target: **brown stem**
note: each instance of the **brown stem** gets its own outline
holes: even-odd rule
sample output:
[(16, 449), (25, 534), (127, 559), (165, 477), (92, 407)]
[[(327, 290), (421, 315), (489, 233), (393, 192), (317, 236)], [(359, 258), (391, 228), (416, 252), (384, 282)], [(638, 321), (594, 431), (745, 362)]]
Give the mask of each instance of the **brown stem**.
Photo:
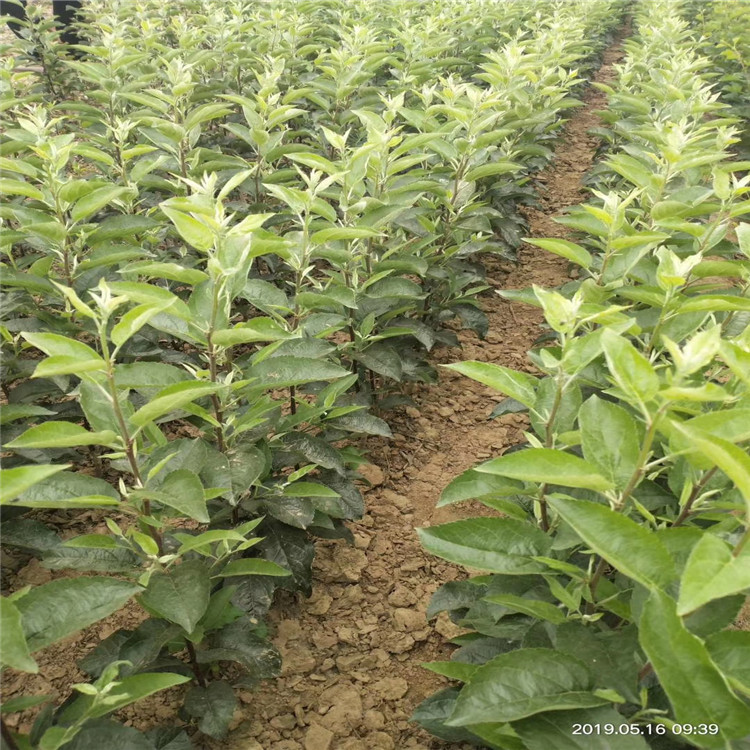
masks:
[(642, 680), (647, 676), (653, 672), (653, 667), (651, 663), (647, 662), (642, 669), (638, 672), (638, 683)]
[(0, 719), (0, 730), (4, 744), (6, 745), (6, 750), (19, 750), (19, 747), (11, 731), (2, 719)]
[(686, 519), (690, 513), (694, 503), (707, 483), (716, 472), (719, 467), (713, 467), (712, 469), (705, 473), (699, 482), (694, 487), (688, 499), (679, 515), (673, 524), (672, 527), (680, 526)]
[(296, 394), (296, 387), (292, 385), (289, 387), (290, 407), (290, 411), (292, 415), (295, 415), (297, 411)]
[(202, 669), (198, 662), (196, 652), (194, 646), (190, 640), (186, 639), (187, 649), (194, 674), (197, 681), (201, 687), (206, 688), (208, 684)]

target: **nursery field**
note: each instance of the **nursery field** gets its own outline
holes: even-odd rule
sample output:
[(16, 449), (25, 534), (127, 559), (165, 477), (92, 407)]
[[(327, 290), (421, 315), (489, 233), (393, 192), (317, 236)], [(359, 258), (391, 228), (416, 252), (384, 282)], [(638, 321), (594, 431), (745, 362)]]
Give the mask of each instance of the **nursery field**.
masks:
[(750, 0), (161, 0), (86, 0), (75, 27), (80, 44), (64, 44), (45, 3), (30, 3), (22, 30), (0, 36), (0, 271), (1, 579), (2, 750), (438, 750), (673, 750), (750, 750), (750, 69)]

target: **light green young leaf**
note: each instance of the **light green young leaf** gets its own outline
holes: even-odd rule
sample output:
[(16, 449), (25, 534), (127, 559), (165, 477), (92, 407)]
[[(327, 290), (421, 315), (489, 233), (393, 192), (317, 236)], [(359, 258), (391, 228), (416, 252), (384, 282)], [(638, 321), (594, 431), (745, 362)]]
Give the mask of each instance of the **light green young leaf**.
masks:
[(73, 221), (78, 222), (87, 219), (92, 216), (107, 205), (129, 191), (129, 188), (115, 185), (109, 185), (97, 189), (93, 191), (76, 201), (70, 212)]
[(446, 368), (458, 372), (515, 399), (529, 408), (533, 408), (536, 398), (536, 390), (538, 383), (536, 378), (528, 374), (491, 363), (470, 360), (443, 366)]
[(61, 465), (32, 465), (0, 470), (0, 504), (8, 503), (34, 485), (53, 475), (70, 467), (70, 463)]
[(0, 664), (23, 672), (38, 673), (39, 669), (37, 664), (31, 655), (27, 645), (22, 625), (21, 614), (14, 603), (8, 598), (0, 596)]
[(160, 207), (163, 213), (171, 220), (181, 237), (190, 245), (201, 251), (205, 252), (212, 248), (214, 243), (215, 238), (213, 230), (201, 221), (184, 212), (173, 209), (162, 203)]
[(524, 481), (537, 482), (589, 489), (603, 492), (614, 488), (613, 482), (596, 471), (596, 467), (575, 455), (557, 450), (545, 448), (525, 448), (525, 449), (504, 455), (476, 466), (474, 470), (481, 473), (490, 473)]
[(544, 239), (524, 238), (524, 241), (565, 258), (585, 268), (589, 268), (593, 261), (591, 254), (583, 247), (575, 243), (566, 240), (558, 239)]
[(173, 384), (164, 389), (151, 401), (143, 406), (130, 417), (130, 422), (137, 427), (142, 427), (158, 418), (176, 410), (197, 399), (215, 393), (221, 388), (219, 384), (204, 382), (187, 381)]
[(223, 570), (217, 574), (220, 577), (226, 577), (250, 575), (265, 575), (283, 577), (291, 575), (290, 571), (271, 561), (258, 558), (243, 558), (229, 562)]
[(57, 421), (49, 421), (30, 428), (17, 438), (4, 446), (13, 450), (72, 447), (88, 445), (102, 445), (111, 446), (117, 443), (117, 434), (110, 430), (98, 432), (90, 432), (81, 426), (71, 422)]
[(658, 392), (659, 384), (658, 376), (649, 362), (631, 343), (621, 336), (606, 329), (601, 339), (610, 373), (618, 386), (628, 398), (645, 403), (651, 400)]

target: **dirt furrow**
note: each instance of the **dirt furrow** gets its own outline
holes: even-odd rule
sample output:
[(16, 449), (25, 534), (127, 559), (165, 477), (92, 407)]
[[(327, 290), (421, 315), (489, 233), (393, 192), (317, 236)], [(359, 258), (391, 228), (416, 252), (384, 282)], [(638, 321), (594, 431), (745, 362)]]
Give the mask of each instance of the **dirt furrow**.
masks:
[[(282, 678), (264, 684), (259, 692), (241, 693), (247, 717), (221, 746), (233, 750), (415, 750), (444, 746), (407, 721), (419, 701), (446, 683), (444, 679), (421, 668), (422, 662), (449, 658), (451, 649), (445, 641), (459, 630), (445, 618), (429, 626), (424, 614), (431, 595), (441, 583), (464, 576), (460, 569), (424, 553), (413, 529), (487, 511), (477, 504), (435, 509), (440, 491), (456, 474), (522, 440), (527, 418), (511, 413), (490, 422), (487, 416), (499, 397), (488, 388), (443, 369), (437, 386), (420, 386), (412, 396), (416, 405), (400, 409), (392, 420), (394, 440), (369, 439), (366, 447), (373, 462), (364, 472), (373, 486), (366, 493), (367, 513), (361, 522), (352, 525), (356, 543), (353, 548), (341, 542), (318, 543), (313, 597), (282, 601), (271, 614), (276, 643), (285, 658)], [(560, 139), (552, 165), (536, 177), (540, 206), (526, 210), (531, 236), (563, 237), (566, 230), (551, 218), (585, 198), (581, 180), (591, 166), (599, 140), (586, 132), (601, 122), (594, 112), (606, 106), (606, 95), (589, 86), (583, 97), (585, 105), (574, 112)], [(526, 353), (540, 333), (541, 314), (537, 309), (508, 303), (493, 293), (483, 300), (491, 330), (484, 342), (468, 331), (460, 334), (462, 350), (445, 353), (444, 362), (477, 359), (522, 369), (528, 368)], [(566, 262), (532, 246), (523, 246), (517, 267), (495, 262), (490, 273), (494, 287), (559, 286), (567, 280)], [(620, 39), (606, 51), (595, 81), (609, 81), (613, 76), (613, 66), (623, 55)]]

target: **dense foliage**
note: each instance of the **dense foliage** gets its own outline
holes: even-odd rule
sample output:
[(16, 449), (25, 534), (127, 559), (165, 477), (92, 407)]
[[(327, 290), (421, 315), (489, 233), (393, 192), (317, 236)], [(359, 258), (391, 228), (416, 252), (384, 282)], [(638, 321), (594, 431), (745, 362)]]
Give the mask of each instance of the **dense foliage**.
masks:
[(636, 8), (636, 38), (626, 43), (627, 53), (603, 114), (608, 157), (592, 174), (593, 198), (558, 219), (577, 234), (578, 240), (540, 239), (528, 241), (565, 258), (577, 269), (577, 279), (556, 290), (537, 287), (500, 294), (542, 308), (550, 336), (529, 355), (538, 375), (480, 362), (464, 362), (450, 367), (507, 395), (494, 413), (522, 407), (529, 415), (528, 441), (458, 476), (442, 494), (442, 505), (475, 498), (503, 515), (465, 520), (420, 530), (423, 545), (439, 556), (489, 573), (442, 586), (431, 603), (430, 616), (447, 610), (456, 623), (468, 628), (452, 661), (430, 664), (430, 669), (464, 683), (435, 695), (419, 707), (415, 717), (440, 737), (511, 750), (554, 748), (744, 748), (750, 735), (749, 631), (732, 629), (750, 586), (750, 432), (750, 234), (749, 163), (729, 160), (738, 134), (717, 95), (684, 15), (688, 5), (680, 0), (645, 0)]
[[(180, 729), (153, 730), (145, 737), (107, 717), (116, 710), (159, 690), (189, 682), (182, 717), (209, 736), (223, 738), (235, 709), (234, 687), (276, 674), (280, 662), (261, 622), (278, 588), (309, 592), (313, 536), (348, 537), (344, 522), (363, 513), (355, 469), (363, 459), (352, 439), (362, 434), (389, 435), (388, 425), (370, 409), (399, 403), (392, 384), (435, 377), (426, 353), (457, 338), (443, 323), (456, 319), (483, 335), (487, 324), (475, 296), (486, 288), (478, 254), (491, 251), (512, 259), (524, 228), (515, 204), (531, 198), (527, 175), (545, 164), (562, 117), (623, 9), (620, 0), (545, 0), (541, 2), (308, 2), (188, 1), (180, 3), (90, 1), (78, 57), (64, 55), (51, 24), (33, 11), (27, 38), (7, 52), (42, 63), (42, 73), (15, 71), (10, 57), (2, 71), (4, 138), (0, 147), (3, 310), (3, 547), (38, 556), (55, 580), (2, 598), (3, 665), (31, 673), (39, 668), (32, 654), (127, 606), (144, 611), (140, 626), (109, 635), (79, 665), (92, 681), (78, 685), (60, 707), (43, 695), (11, 701), (3, 710), (16, 711), (44, 702), (30, 736), (12, 739), (22, 747), (81, 749), (94, 746), (183, 748), (189, 740)], [(92, 533), (69, 534), (79, 513), (94, 510), (101, 523)]]

